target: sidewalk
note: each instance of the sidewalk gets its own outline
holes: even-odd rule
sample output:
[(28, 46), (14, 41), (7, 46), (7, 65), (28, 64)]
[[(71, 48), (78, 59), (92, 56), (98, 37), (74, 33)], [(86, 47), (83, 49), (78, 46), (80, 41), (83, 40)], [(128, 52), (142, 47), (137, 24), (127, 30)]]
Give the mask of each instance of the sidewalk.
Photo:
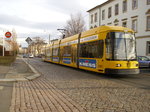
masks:
[(12, 65), (8, 66), (4, 66), (0, 65), (0, 81), (6, 81), (4, 82), (11, 81), (26, 81), (31, 80), (35, 78), (39, 77), (39, 73), (38, 75), (35, 71), (34, 73), (35, 70), (22, 59), (21, 58), (17, 58), (16, 60)]
[(32, 65), (25, 63), (27, 62), (22, 60), (24, 59), (18, 58), (17, 59), (11, 66), (0, 66), (0, 81), (16, 81), (13, 85), (13, 89), (11, 102), (10, 109), (9, 107), (10, 112), (85, 112), (87, 111), (70, 98), (60, 90), (53, 85), (47, 80), (42, 76), (36, 79), (37, 80), (31, 80), (35, 78), (37, 78), (33, 76), (38, 76), (38, 74), (35, 69), (30, 66)]

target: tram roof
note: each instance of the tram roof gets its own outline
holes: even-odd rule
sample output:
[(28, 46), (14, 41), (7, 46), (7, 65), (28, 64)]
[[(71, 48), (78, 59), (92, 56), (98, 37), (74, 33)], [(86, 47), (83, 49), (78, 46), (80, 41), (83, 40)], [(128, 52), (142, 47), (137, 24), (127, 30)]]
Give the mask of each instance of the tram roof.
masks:
[[(102, 32), (117, 31), (118, 31), (133, 32), (134, 32), (134, 31), (128, 28), (123, 27), (119, 26), (99, 26), (101, 27), (94, 28), (87, 31), (81, 33), (81, 38), (83, 38), (83, 37), (92, 35), (97, 34)], [(79, 34), (74, 35), (69, 37), (67, 37), (61, 40), (57, 40), (55, 42), (51, 42), (55, 45), (59, 44), (60, 41), (62, 42), (60, 43), (63, 43), (74, 40), (78, 39)], [(47, 46), (52, 46), (52, 44), (51, 44)]]
[(74, 35), (69, 37), (67, 37), (61, 40), (61, 43), (66, 43), (64, 42), (72, 41), (78, 39), (79, 34)]
[(116, 31), (121, 31), (125, 32), (123, 31), (128, 32), (134, 32), (134, 31), (128, 28), (123, 27), (119, 26), (99, 26), (101, 27), (94, 28), (84, 32), (82, 32), (81, 37), (87, 36), (90, 35), (97, 34), (103, 32)]

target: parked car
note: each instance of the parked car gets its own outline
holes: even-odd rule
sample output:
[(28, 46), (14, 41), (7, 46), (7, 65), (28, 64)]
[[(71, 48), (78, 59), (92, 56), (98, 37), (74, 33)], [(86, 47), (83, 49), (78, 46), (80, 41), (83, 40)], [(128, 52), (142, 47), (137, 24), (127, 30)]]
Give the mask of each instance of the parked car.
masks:
[(23, 58), (28, 58), (28, 55), (27, 54), (23, 54)]
[(150, 59), (148, 57), (144, 56), (138, 56), (139, 67), (150, 67)]
[(29, 58), (33, 58), (34, 57), (33, 54), (29, 54)]
[(36, 57), (41, 58), (42, 58), (42, 54), (40, 54)]

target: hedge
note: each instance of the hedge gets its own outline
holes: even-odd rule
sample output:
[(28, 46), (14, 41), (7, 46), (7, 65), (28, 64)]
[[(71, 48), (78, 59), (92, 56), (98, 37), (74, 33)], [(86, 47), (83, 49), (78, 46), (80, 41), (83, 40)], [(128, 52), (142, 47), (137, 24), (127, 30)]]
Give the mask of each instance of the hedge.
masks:
[(16, 57), (17, 56), (0, 56), (0, 64), (3, 65), (9, 65), (15, 61)]

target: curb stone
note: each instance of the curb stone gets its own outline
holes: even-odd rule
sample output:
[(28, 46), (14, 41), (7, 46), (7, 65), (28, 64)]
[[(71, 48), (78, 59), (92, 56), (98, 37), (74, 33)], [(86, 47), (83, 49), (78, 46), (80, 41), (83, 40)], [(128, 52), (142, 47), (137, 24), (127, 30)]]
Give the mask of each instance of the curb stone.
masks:
[(26, 77), (27, 80), (32, 80), (41, 76), (29, 63), (26, 63), (28, 62), (24, 60), (24, 59), (22, 59), (30, 68), (35, 74), (31, 76)]

